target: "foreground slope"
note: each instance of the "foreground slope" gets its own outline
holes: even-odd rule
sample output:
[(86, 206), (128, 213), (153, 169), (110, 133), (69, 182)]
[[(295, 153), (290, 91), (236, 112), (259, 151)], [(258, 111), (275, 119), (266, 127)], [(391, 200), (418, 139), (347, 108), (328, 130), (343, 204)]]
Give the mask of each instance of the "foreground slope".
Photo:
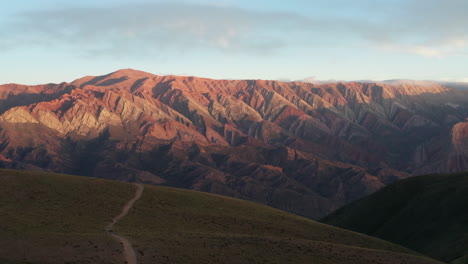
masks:
[(403, 180), (361, 200), (355, 202), (341, 209), (324, 219), (325, 223), (367, 234), (397, 243), (444, 261), (456, 263), (468, 263), (468, 173), (460, 173), (458, 174), (449, 174), (421, 176)]
[[(114, 231), (127, 237), (135, 248), (140, 263), (393, 263), (439, 263), (396, 245), (360, 234), (325, 225), (258, 204), (210, 194), (153, 186), (145, 186), (142, 196), (126, 216), (114, 227)], [(122, 249), (103, 229), (134, 194), (135, 186), (130, 184), (90, 178), (53, 174), (0, 170), (0, 254), (2, 262), (23, 263), (122, 263)]]
[(101, 263), (118, 263), (120, 256), (120, 245), (103, 232), (105, 226), (120, 212), (121, 208), (133, 194), (134, 190), (133, 185), (116, 182), (82, 177), (75, 177), (63, 175), (5, 170), (0, 170), (0, 263), (11, 260), (39, 263), (72, 263), (76, 262)]

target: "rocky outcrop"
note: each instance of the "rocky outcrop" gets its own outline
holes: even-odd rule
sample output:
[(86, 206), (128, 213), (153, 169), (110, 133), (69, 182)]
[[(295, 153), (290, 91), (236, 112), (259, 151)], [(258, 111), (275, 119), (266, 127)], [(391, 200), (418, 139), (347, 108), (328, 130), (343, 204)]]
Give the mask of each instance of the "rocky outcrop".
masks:
[(468, 93), (433, 83), (394, 82), (390, 83), (346, 83), (318, 84), (256, 80), (216, 80), (192, 77), (162, 76), (128, 69), (97, 77), (88, 76), (67, 84), (34, 86), (0, 85), (0, 165), (6, 167), (33, 166), (54, 171), (183, 187), (250, 199), (311, 217), (318, 217), (341, 205), (370, 193), (395, 180), (419, 173), (468, 170), (466, 134), (466, 119), (468, 115)]

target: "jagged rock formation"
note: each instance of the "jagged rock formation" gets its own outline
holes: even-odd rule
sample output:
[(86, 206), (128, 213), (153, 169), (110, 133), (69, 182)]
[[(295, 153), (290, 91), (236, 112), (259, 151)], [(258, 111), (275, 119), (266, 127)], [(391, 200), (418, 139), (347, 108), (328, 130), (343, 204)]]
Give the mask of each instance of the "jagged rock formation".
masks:
[(35, 86), (9, 85), (0, 86), (0, 164), (4, 167), (38, 169), (149, 183), (164, 184), (246, 198), (310, 217), (317, 218), (348, 202), (373, 192), (393, 181), (419, 173), (468, 170), (467, 136), (468, 95), (466, 91), (454, 90), (435, 83), (351, 83), (317, 84), (255, 80), (215, 80), (191, 77), (160, 76), (133, 70), (121, 70), (104, 76), (82, 78), (70, 83)]

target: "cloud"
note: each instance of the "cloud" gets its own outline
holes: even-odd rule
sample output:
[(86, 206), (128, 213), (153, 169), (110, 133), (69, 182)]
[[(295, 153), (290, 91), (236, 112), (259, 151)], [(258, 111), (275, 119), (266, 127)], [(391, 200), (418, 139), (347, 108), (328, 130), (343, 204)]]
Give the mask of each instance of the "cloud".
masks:
[(375, 6), (369, 12), (375, 12), (380, 18), (380, 24), (376, 26), (375, 31), (367, 35), (368, 39), (378, 48), (384, 50), (394, 52), (409, 53), (429, 57), (438, 57), (440, 58), (448, 56), (466, 55), (468, 46), (468, 16), (466, 16), (466, 10), (468, 10), (468, 1), (462, 0), (447, 0), (443, 1), (435, 0), (408, 0), (398, 4), (391, 3), (394, 1), (389, 1), (380, 8)]
[(155, 3), (134, 5), (114, 6), (103, 8), (68, 8), (24, 13), (16, 17), (16, 21), (9, 26), (11, 34), (0, 41), (0, 47), (26, 45), (60, 46), (64, 44), (69, 47), (80, 49), (97, 56), (100, 52), (115, 54), (126, 52), (157, 50), (166, 49), (178, 49), (182, 51), (197, 48), (211, 49), (222, 51), (256, 53), (267, 53), (280, 48), (285, 44), (281, 37), (269, 29), (284, 30), (288, 27), (300, 24), (302, 18), (293, 14), (281, 13), (269, 13), (255, 12), (230, 6), (181, 3)]
[(380, 45), (380, 49), (388, 51), (414, 54), (429, 57), (443, 58), (444, 57), (454, 55), (466, 55), (466, 48), (468, 45), (468, 40), (464, 38), (462, 39), (454, 39), (445, 41), (441, 43), (424, 45), (425, 44), (406, 44), (394, 43), (384, 44)]
[(297, 80), (300, 82), (308, 83), (313, 84), (328, 84), (340, 82), (340, 81), (332, 79), (326, 80), (320, 80), (315, 76), (310, 76), (312, 77), (307, 77), (301, 80)]
[(233, 53), (241, 53), (251, 55), (269, 55), (287, 46), (307, 45), (311, 46), (320, 42), (322, 38), (332, 38), (351, 27), (364, 27), (350, 20), (338, 18), (309, 17), (292, 12), (279, 12), (252, 10), (229, 5), (183, 2), (176, 3), (159, 2), (153, 3), (100, 7), (71, 7), (22, 13), (17, 15), (12, 23), (0, 28), (0, 32), (8, 32), (0, 41), (0, 49), (34, 45), (78, 50), (87, 55), (93, 56), (109, 54), (115, 55), (138, 54), (146, 52), (165, 51), (169, 49), (184, 52), (196, 49), (205, 49)]
[(408, 53), (420, 56), (441, 58), (447, 56), (466, 55), (468, 47), (468, 16), (464, 15), (468, 7), (468, 0), (409, 0), (403, 1), (363, 0), (350, 1), (340, 0), (320, 0), (314, 1), (292, 0), (301, 10), (285, 12), (263, 11), (238, 7), (228, 4), (217, 4), (213, 1), (206, 1), (201, 5), (199, 1), (173, 2), (165, 2), (99, 7), (78, 8), (68, 7), (58, 9), (28, 12), (16, 15), (13, 21), (0, 27), (0, 52), (23, 46), (43, 46), (61, 49), (88, 56), (133, 56), (164, 53), (168, 50), (181, 53), (204, 50), (234, 54), (255, 55), (270, 55), (283, 50), (287, 47), (299, 47), (313, 49), (325, 45), (330, 48), (370, 47), (384, 52), (397, 53)]
[(444, 77), (446, 78), (441, 78), (438, 80), (445, 82), (457, 82), (468, 83), (468, 77), (466, 78), (454, 78)]

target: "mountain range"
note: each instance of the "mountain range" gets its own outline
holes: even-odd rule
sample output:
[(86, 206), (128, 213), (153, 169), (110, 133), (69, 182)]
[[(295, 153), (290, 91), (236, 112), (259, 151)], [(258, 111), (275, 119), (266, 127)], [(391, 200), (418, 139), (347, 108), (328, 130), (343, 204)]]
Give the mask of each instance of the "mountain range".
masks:
[(68, 83), (39, 85), (35, 86), (8, 84), (0, 86), (0, 167), (49, 171), (153, 184), (160, 184), (226, 195), (255, 201), (314, 219), (322, 217), (343, 205), (374, 192), (391, 183), (414, 175), (439, 172), (455, 172), (468, 170), (468, 91), (449, 87), (441, 84), (404, 81), (375, 83), (343, 82), (324, 84), (259, 80), (216, 80), (203, 78), (174, 76), (160, 76), (127, 68), (102, 76), (87, 76)]

